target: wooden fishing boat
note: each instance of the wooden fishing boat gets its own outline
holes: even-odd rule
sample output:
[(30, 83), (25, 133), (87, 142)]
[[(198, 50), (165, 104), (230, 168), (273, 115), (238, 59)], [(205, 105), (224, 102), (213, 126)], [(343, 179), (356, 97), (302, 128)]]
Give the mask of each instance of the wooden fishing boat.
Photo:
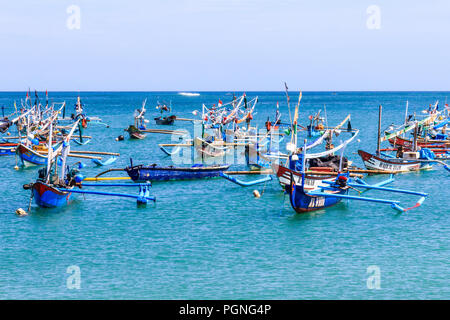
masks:
[(131, 139), (137, 139), (141, 140), (145, 138), (146, 134), (142, 131), (146, 129), (146, 125), (144, 124), (148, 122), (149, 121), (144, 118), (146, 110), (145, 107), (147, 99), (144, 99), (143, 103), (142, 104), (142, 108), (138, 109), (135, 110), (134, 115), (134, 125), (127, 126), (129, 127), (123, 131), (125, 131), (129, 133)]
[[(27, 190), (31, 189), (31, 196), (35, 201), (38, 206), (47, 208), (52, 207), (60, 207), (69, 204), (74, 193), (119, 197), (136, 199), (138, 204), (145, 204), (149, 201), (157, 200), (149, 194), (151, 183), (139, 184), (125, 184), (115, 183), (111, 184), (83, 183), (83, 176), (79, 175), (77, 170), (70, 170), (66, 165), (66, 161), (70, 151), (70, 139), (79, 121), (78, 119), (71, 131), (57, 150), (53, 153), (53, 148), (49, 148), (47, 159), (47, 167), (39, 170), (39, 174), (37, 180), (33, 183), (24, 185), (23, 188)], [(139, 194), (135, 195), (122, 193), (97, 191), (84, 190), (85, 187), (111, 187), (115, 188), (124, 187), (135, 187), (139, 185)], [(52, 145), (52, 125), (50, 125), (49, 145)], [(57, 173), (57, 159), (61, 159), (61, 169)]]
[(408, 160), (401, 158), (400, 159), (394, 158), (388, 159), (366, 152), (362, 150), (358, 150), (358, 153), (362, 159), (364, 164), (367, 169), (372, 170), (389, 171), (406, 172), (422, 170), (430, 169), (432, 168), (432, 164), (428, 162), (416, 161), (414, 159)]
[(323, 135), (325, 127), (324, 126), (325, 118), (319, 116), (321, 111), (320, 109), (314, 116), (312, 115), (309, 116), (310, 123), (307, 125), (307, 129), (308, 137), (314, 137), (318, 136)]
[(39, 166), (46, 165), (47, 163), (47, 155), (43, 154), (44, 153), (39, 153), (39, 150), (34, 147), (29, 147), (25, 145), (20, 143), (16, 148), (16, 152), (21, 162), (22, 166), (26, 167), (35, 166)]
[[(330, 197), (336, 195), (341, 195), (346, 193), (346, 190), (342, 188), (341, 189), (337, 188), (334, 190), (326, 190), (323, 192), (330, 196), (325, 196), (310, 195), (306, 189), (301, 184), (297, 184), (293, 182), (295, 180), (291, 179), (292, 183), (290, 187), (286, 190), (290, 196), (290, 202), (293, 209), (298, 213), (303, 213), (313, 211), (330, 207), (340, 202), (341, 202), (342, 198), (334, 197)], [(344, 180), (345, 176), (341, 176), (340, 180)], [(326, 184), (324, 182), (320, 182), (320, 184)], [(323, 188), (327, 188), (324, 185)]]
[(137, 139), (141, 140), (145, 138), (147, 135), (133, 125), (131, 125), (124, 131), (128, 132), (131, 139)]
[[(327, 180), (331, 181), (335, 179), (336, 175), (331, 173), (333, 173), (332, 168), (309, 168), (317, 172), (323, 172), (323, 174), (317, 174), (307, 173), (304, 175), (305, 181), (302, 181), (303, 177), (302, 174), (294, 170), (288, 168), (284, 166), (273, 163), (271, 168), (278, 178), (280, 185), (284, 188), (289, 187), (293, 178), (296, 184), (303, 184), (305, 190), (309, 191), (316, 190), (320, 187), (327, 185), (322, 181)], [(326, 174), (329, 173), (329, 175)]]
[(32, 184), (32, 188), (33, 196), (35, 202), (38, 206), (48, 208), (56, 207), (60, 207), (69, 204), (72, 199), (72, 192), (66, 191), (62, 191), (56, 187), (50, 184), (48, 184), (43, 181), (38, 181)]
[[(302, 185), (295, 184), (293, 178), (289, 192), (291, 205), (296, 212), (301, 213), (323, 209), (335, 205), (344, 199), (378, 203), (390, 204), (391, 208), (400, 212), (405, 212), (418, 207), (423, 203), (428, 195), (427, 193), (384, 187), (385, 185), (394, 181), (393, 175), (388, 179), (373, 185), (369, 185), (363, 180), (358, 178), (354, 181), (349, 177), (349, 173), (338, 175), (334, 181), (329, 181), (325, 182), (328, 186), (322, 187), (317, 191), (307, 192)], [(420, 197), (416, 204), (407, 208), (400, 206), (400, 201), (380, 198), (361, 197), (362, 189), (369, 190), (376, 190), (394, 193), (413, 195)], [(350, 195), (349, 190), (356, 190), (359, 196)]]
[[(445, 140), (429, 140), (417, 139), (417, 146), (422, 148), (445, 149), (449, 149), (450, 151), (450, 142), (449, 142)], [(412, 140), (409, 140), (398, 136), (393, 138), (388, 139), (389, 143), (394, 147), (401, 146), (406, 150), (412, 150), (414, 143)]]
[(124, 169), (133, 181), (137, 182), (154, 181), (182, 180), (193, 179), (200, 179), (218, 177), (220, 173), (226, 171), (231, 165), (215, 165), (211, 166), (195, 165), (191, 167), (173, 167), (175, 166), (160, 167), (156, 165), (147, 166), (141, 165), (133, 166), (132, 164)]
[(159, 117), (155, 117), (154, 119), (157, 125), (173, 125), (173, 124), (176, 119), (176, 115), (166, 116), (164, 118), (163, 113), (166, 112), (171, 112), (172, 110), (172, 106), (170, 101), (169, 105), (168, 107), (166, 103), (160, 103), (158, 100), (158, 104), (155, 108), (160, 110), (160, 115)]
[[(344, 199), (380, 203), (390, 204), (392, 208), (400, 212), (404, 212), (420, 206), (428, 195), (425, 193), (399, 189), (389, 188), (383, 186), (394, 181), (393, 175), (388, 179), (373, 185), (370, 185), (360, 178), (352, 179), (349, 172), (341, 173), (340, 169), (337, 175), (334, 179), (322, 180), (315, 188), (305, 187), (307, 171), (304, 171), (304, 164), (297, 173), (301, 175), (301, 179), (296, 180), (291, 172), (290, 186), (286, 188), (286, 192), (289, 193), (290, 201), (292, 207), (297, 213), (301, 213), (313, 211), (330, 207), (340, 202)], [(376, 190), (421, 196), (414, 206), (407, 208), (401, 207), (399, 201), (388, 199), (361, 197), (362, 189), (369, 190)], [(350, 195), (348, 191), (353, 190), (358, 192), (357, 196)], [(302, 157), (306, 158), (306, 150)]]
[(9, 155), (13, 155), (15, 152), (16, 148), (18, 145), (17, 143), (13, 143), (3, 142), (5, 143), (0, 143), (0, 156)]
[[(51, 183), (47, 180), (40, 178), (35, 182), (31, 184), (24, 185), (24, 189), (31, 189), (34, 200), (38, 206), (46, 208), (61, 207), (69, 204), (73, 199), (73, 194), (84, 194), (97, 195), (116, 197), (131, 198), (136, 199), (138, 204), (145, 204), (149, 201), (156, 201), (155, 197), (149, 195), (149, 189), (152, 184), (136, 184), (116, 183), (112, 184), (84, 183), (81, 181), (82, 177), (80, 177), (75, 184), (71, 184), (67, 179), (62, 180), (58, 180), (58, 184)], [(123, 193), (97, 191), (83, 190), (79, 188), (92, 187), (111, 187), (115, 188), (122, 187), (135, 187), (139, 186), (139, 194), (136, 195)]]
[(176, 116), (175, 115), (171, 115), (171, 116), (162, 117), (162, 116), (154, 118), (155, 121), (157, 125), (173, 125), (175, 120), (176, 120)]
[[(377, 149), (375, 155), (361, 150), (357, 150), (365, 166), (369, 170), (374, 170), (378, 172), (383, 171), (408, 172), (429, 169), (433, 168), (432, 167), (434, 155), (430, 150), (422, 150), (417, 153), (417, 134), (418, 130), (416, 125), (414, 125), (414, 142), (412, 142), (410, 149), (413, 151), (404, 151), (403, 146), (400, 146), (397, 152), (397, 157), (382, 153), (380, 147), (382, 138), (381, 137), (381, 127), (382, 107), (380, 104), (379, 109), (378, 126)], [(392, 138), (398, 140), (399, 136)]]

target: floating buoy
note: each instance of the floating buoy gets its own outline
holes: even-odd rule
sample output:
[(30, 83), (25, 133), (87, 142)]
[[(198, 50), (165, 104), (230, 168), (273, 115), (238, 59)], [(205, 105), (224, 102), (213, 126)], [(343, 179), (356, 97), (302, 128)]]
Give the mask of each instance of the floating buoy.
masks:
[(15, 166), (14, 167), (15, 170), (19, 170), (19, 168), (17, 165)]
[(253, 193), (254, 197), (256, 198), (260, 198), (261, 195), (260, 194), (258, 190), (254, 190)]
[(12, 134), (9, 132), (7, 132), (7, 135), (10, 136)]
[(26, 216), (27, 214), (27, 212), (21, 208), (19, 208), (14, 212), (19, 216)]

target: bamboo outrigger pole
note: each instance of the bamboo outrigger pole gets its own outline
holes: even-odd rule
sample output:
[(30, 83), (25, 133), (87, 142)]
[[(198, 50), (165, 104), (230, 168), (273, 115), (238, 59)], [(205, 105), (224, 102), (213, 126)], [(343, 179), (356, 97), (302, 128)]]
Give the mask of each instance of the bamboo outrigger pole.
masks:
[(380, 156), (380, 151), (381, 127), (381, 123), (382, 109), (382, 105), (380, 105), (379, 108), (378, 126), (378, 131), (377, 144), (377, 148), (376, 155), (379, 156)]
[(109, 152), (93, 151), (84, 151), (78, 150), (80, 151), (71, 150), (70, 153), (73, 154), (86, 154), (107, 155), (116, 156), (120, 156), (120, 153)]

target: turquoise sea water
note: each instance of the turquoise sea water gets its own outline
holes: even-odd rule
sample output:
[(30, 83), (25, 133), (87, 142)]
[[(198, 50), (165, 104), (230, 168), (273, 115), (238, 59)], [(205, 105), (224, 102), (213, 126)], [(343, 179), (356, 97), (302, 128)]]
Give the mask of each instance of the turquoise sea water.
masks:
[[(22, 185), (33, 181), (37, 175), (37, 169), (14, 170), (15, 157), (0, 157), (0, 192), (2, 203), (0, 211), (0, 298), (5, 299), (433, 299), (450, 298), (449, 197), (449, 173), (439, 166), (428, 172), (398, 175), (391, 186), (424, 191), (430, 194), (422, 206), (400, 216), (388, 206), (363, 202), (343, 202), (332, 208), (301, 215), (294, 212), (275, 179), (266, 185), (262, 197), (256, 200), (251, 193), (255, 189), (263, 192), (263, 186), (243, 188), (222, 179), (177, 182), (155, 183), (151, 191), (158, 201), (144, 208), (136, 206), (135, 201), (81, 195), (69, 206), (61, 209), (40, 209), (33, 205), (31, 215), (19, 218), (14, 213), (17, 208), (28, 208), (29, 192), (22, 189)], [(136, 164), (170, 164), (170, 159), (159, 150), (157, 143), (170, 142), (170, 136), (150, 135), (143, 141), (114, 141), (133, 120), (132, 113), (148, 97), (148, 120), (157, 115), (156, 100), (172, 101), (175, 115), (191, 119), (193, 109), (201, 110), (201, 103), (209, 104), (231, 100), (232, 94), (224, 92), (201, 92), (199, 97), (189, 97), (167, 92), (80, 92), (89, 116), (100, 116), (110, 127), (90, 126), (85, 133), (96, 138), (81, 149), (120, 152), (122, 157), (111, 167), (120, 168), (128, 165), (130, 156)], [(350, 112), (353, 127), (361, 129), (359, 140), (347, 147), (346, 154), (358, 166), (364, 166), (355, 151), (362, 149), (372, 152), (376, 147), (378, 105), (383, 104), (383, 127), (403, 121), (405, 104), (408, 99), (411, 112), (418, 112), (438, 99), (444, 105), (448, 92), (409, 92), (304, 92), (300, 111), (300, 124), (307, 125), (307, 116), (326, 105), (329, 125), (336, 125)], [(285, 121), (289, 120), (284, 92), (248, 92), (249, 97), (260, 96), (253, 122), (262, 126), (269, 115), (273, 119), (277, 100)], [(67, 268), (74, 265), (81, 269), (81, 286), (80, 290), (67, 288)], [(380, 271), (381, 288), (376, 290), (367, 289), (368, 266), (378, 266)], [(0, 104), (11, 110), (13, 102), (25, 98), (25, 93), (0, 93)], [(49, 93), (53, 101), (66, 101), (71, 109), (79, 92)], [(394, 194), (387, 197), (401, 200), (404, 205), (413, 205), (418, 198)], [(88, 165), (83, 171), (86, 176), (92, 176), (105, 169), (84, 161)], [(173, 128), (193, 127), (187, 122), (177, 122)], [(376, 182), (387, 177), (370, 177), (367, 181)], [(291, 102), (296, 101), (297, 95), (291, 92)], [(375, 192), (366, 195), (382, 195)]]

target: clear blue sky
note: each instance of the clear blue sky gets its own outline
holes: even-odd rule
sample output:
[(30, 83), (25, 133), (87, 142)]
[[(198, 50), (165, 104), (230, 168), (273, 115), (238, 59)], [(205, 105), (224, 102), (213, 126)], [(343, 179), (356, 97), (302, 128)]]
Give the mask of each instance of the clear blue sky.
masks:
[[(287, 81), (291, 89), (319, 90), (450, 90), (450, 0), (421, 1), (353, 0), (328, 1), (322, 0), (159, 0), (140, 1), (88, 0), (22, 0), (18, 1), (3, 1), (0, 13), (0, 90), (25, 90), (29, 87), (41, 90), (210, 90), (283, 90), (283, 81)], [(369, 30), (366, 25), (366, 8), (377, 4), (381, 10), (381, 30)], [(69, 15), (65, 10), (73, 4), (81, 8), (81, 30), (70, 30), (65, 26)]]

